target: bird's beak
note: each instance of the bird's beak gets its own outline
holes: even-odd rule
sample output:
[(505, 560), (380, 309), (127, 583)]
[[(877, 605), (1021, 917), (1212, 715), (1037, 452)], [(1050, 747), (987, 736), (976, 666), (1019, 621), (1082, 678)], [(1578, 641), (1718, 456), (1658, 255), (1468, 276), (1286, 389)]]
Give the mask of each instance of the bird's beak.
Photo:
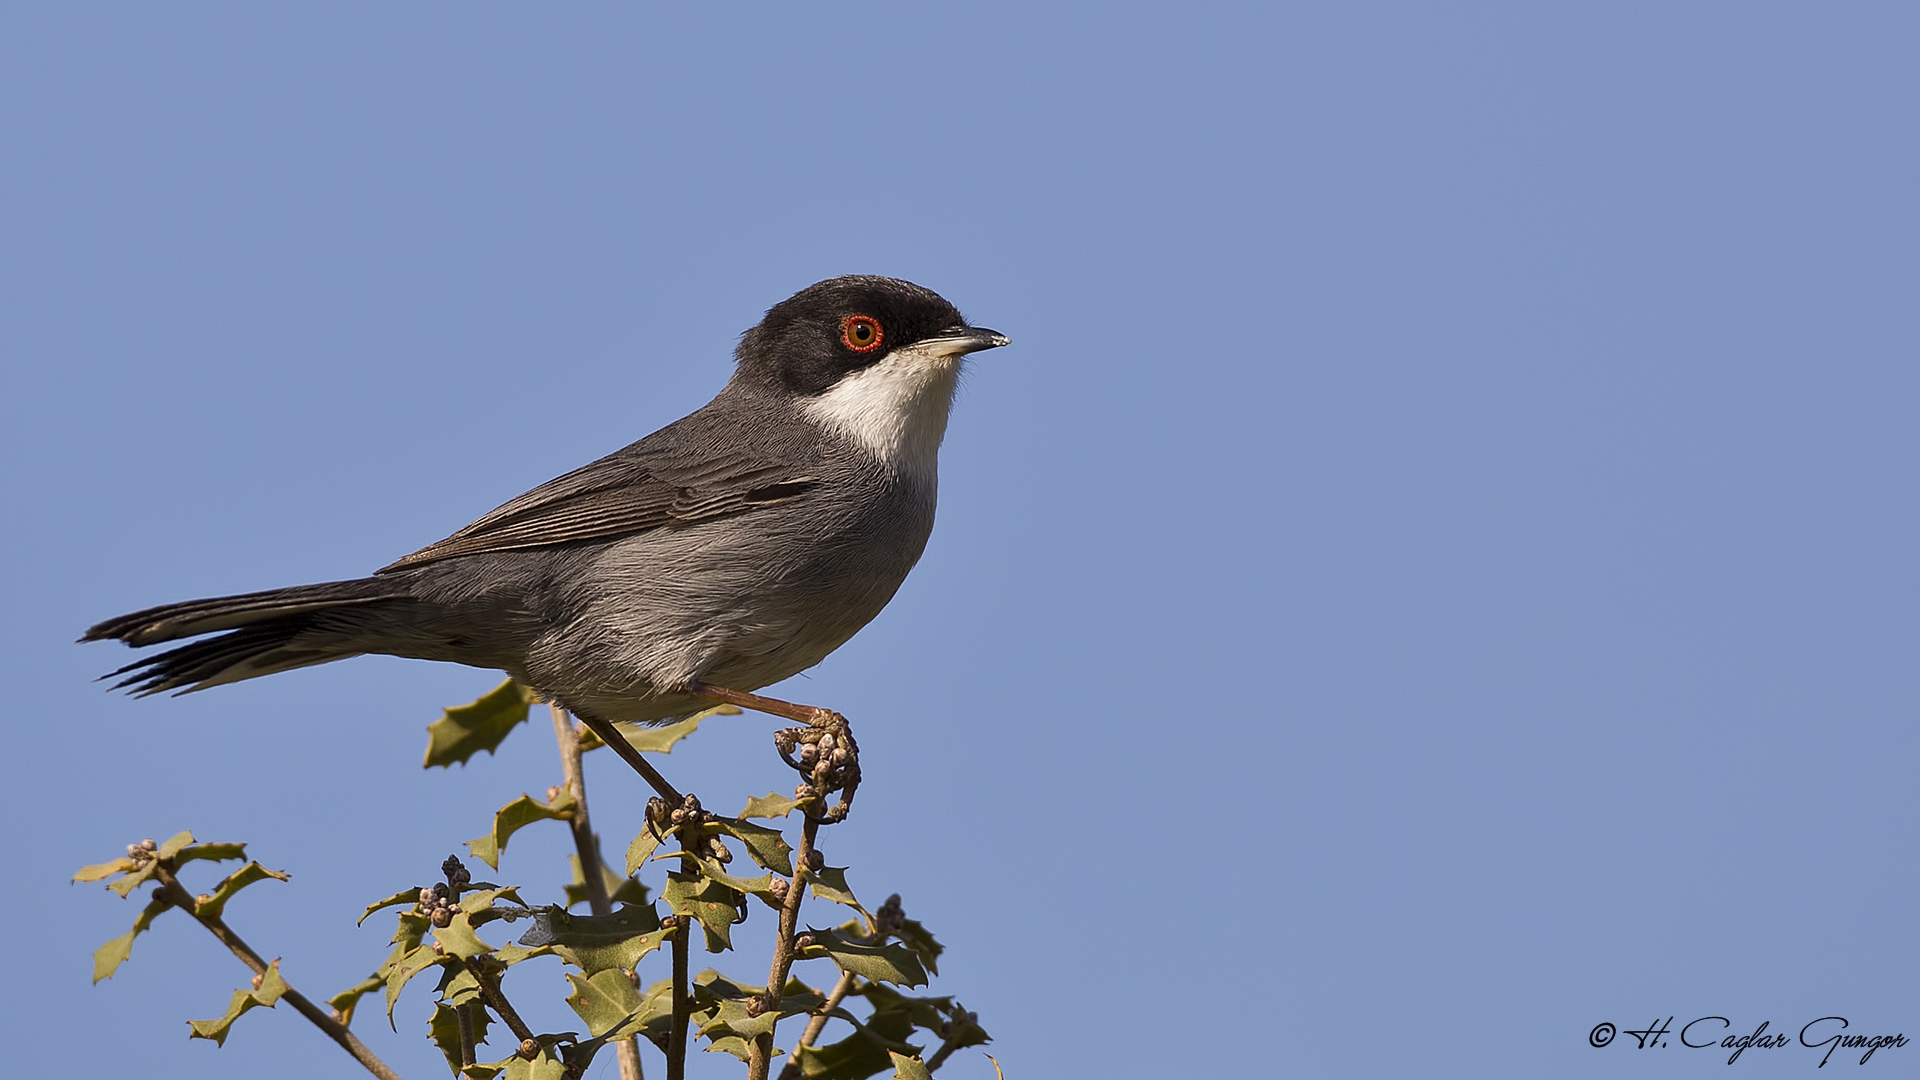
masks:
[(1010, 338), (991, 329), (962, 326), (956, 326), (920, 343), (920, 347), (939, 356), (955, 356), (1003, 346), (1010, 344)]

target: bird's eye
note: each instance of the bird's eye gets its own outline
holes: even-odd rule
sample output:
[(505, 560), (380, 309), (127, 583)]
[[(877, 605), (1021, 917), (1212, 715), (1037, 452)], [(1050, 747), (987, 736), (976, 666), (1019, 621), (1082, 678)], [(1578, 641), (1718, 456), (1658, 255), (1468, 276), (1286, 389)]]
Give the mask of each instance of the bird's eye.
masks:
[(870, 316), (860, 315), (853, 315), (845, 318), (842, 323), (842, 343), (850, 350), (857, 353), (869, 353), (880, 347), (883, 336), (882, 329), (878, 321)]

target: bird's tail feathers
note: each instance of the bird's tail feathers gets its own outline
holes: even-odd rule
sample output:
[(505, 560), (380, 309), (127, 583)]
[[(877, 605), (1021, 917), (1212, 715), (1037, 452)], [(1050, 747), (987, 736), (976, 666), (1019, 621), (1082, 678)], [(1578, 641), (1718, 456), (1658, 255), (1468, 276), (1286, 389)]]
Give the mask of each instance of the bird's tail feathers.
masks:
[(186, 692), (359, 655), (364, 649), (351, 646), (348, 638), (316, 625), (330, 612), (407, 598), (409, 594), (404, 576), (319, 584), (166, 605), (107, 620), (88, 630), (81, 641), (117, 639), (135, 647), (223, 630), (230, 632), (138, 660), (102, 678), (125, 677), (113, 687), (144, 696), (171, 690)]
[(316, 611), (395, 599), (409, 594), (405, 577), (383, 577), (324, 583), (162, 605), (104, 621), (90, 628), (79, 641), (118, 640), (137, 647), (256, 624), (271, 619), (292, 617)]

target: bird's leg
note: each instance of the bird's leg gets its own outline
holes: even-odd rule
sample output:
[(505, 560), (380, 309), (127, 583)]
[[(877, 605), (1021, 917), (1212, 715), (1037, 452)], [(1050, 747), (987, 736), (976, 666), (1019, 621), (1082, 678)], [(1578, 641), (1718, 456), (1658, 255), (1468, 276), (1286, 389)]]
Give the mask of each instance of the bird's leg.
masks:
[[(686, 692), (699, 697), (800, 722), (807, 727), (781, 730), (775, 734), (776, 746), (785, 762), (805, 778), (797, 797), (803, 802), (819, 798), (821, 812), (808, 811), (808, 816), (828, 824), (845, 819), (860, 779), (858, 748), (845, 717), (829, 709), (799, 704), (695, 681), (686, 686)], [(834, 790), (842, 793), (838, 805), (826, 811), (825, 800)]]
[(575, 716), (605, 744), (640, 774), (669, 805), (680, 806), (685, 799), (618, 731), (610, 722), (576, 712)]

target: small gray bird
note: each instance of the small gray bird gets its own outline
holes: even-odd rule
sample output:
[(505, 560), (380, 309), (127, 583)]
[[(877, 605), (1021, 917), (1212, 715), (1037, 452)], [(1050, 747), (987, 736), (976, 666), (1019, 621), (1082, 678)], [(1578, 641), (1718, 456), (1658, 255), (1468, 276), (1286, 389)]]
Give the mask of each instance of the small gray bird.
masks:
[(1005, 335), (969, 325), (949, 302), (926, 288), (888, 277), (848, 276), (817, 283), (776, 306), (740, 340), (734, 377), (708, 405), (621, 450), (531, 490), (444, 539), (363, 578), (165, 605), (99, 623), (81, 638), (144, 646), (223, 631), (219, 635), (144, 658), (113, 673), (132, 693), (187, 692), (371, 652), (504, 670), (605, 734), (611, 722), (658, 722), (725, 701), (812, 723), (832, 714), (750, 693), (818, 664), (881, 611), (922, 554), (936, 516), (937, 460), (963, 360), (968, 353), (1009, 344)]

